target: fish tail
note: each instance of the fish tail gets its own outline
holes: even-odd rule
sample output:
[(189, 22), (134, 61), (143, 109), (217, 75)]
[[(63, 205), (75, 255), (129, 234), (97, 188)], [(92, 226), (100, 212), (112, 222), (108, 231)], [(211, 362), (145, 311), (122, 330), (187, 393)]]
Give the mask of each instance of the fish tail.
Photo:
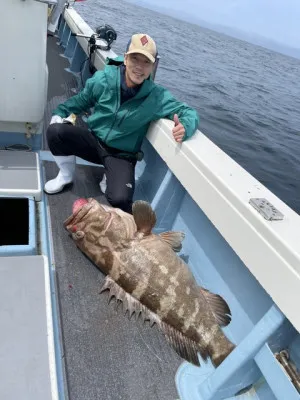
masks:
[(208, 347), (208, 351), (210, 355), (211, 360), (214, 366), (217, 367), (222, 363), (235, 348), (236, 347), (224, 334), (220, 329), (211, 342)]

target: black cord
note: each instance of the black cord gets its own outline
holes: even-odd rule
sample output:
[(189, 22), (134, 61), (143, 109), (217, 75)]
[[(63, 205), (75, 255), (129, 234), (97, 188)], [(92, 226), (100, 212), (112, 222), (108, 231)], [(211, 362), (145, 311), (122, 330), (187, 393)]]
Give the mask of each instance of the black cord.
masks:
[[(71, 1), (67, 1), (66, 4), (65, 8), (66, 7), (68, 9), (70, 5)], [(77, 1), (75, 0), (73, 0), (72, 6), (74, 6)]]
[(92, 75), (96, 72), (96, 68), (93, 66), (92, 59), (92, 55), (96, 48), (94, 43), (93, 45), (93, 49), (90, 41), (89, 39), (88, 46), (88, 56), (82, 63), (80, 67), (80, 74), (82, 87), (84, 87), (83, 76), (82, 77), (83, 67), (87, 60), (88, 62), (89, 60), (89, 68), (90, 72)]
[(0, 150), (15, 151), (28, 151), (28, 152), (32, 150), (31, 146), (23, 144), (11, 144), (13, 145), (3, 146), (5, 147), (0, 147)]
[(82, 73), (83, 67), (87, 60), (88, 62), (89, 58), (88, 56), (82, 63), (80, 69), (80, 73), (82, 88), (84, 85)]

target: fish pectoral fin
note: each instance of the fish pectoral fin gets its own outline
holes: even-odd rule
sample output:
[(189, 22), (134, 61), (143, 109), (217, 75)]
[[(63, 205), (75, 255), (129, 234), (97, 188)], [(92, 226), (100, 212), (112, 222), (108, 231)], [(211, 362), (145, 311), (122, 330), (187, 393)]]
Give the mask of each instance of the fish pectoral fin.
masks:
[(200, 360), (199, 362), (198, 352), (200, 352), (202, 359), (206, 360), (208, 356), (204, 351), (201, 352), (199, 347), (197, 343), (183, 335), (182, 333), (174, 328), (168, 324), (161, 321), (158, 325), (159, 328), (163, 333), (171, 347), (175, 350), (178, 355), (187, 361), (197, 366), (200, 366)]
[(172, 249), (176, 252), (179, 252), (182, 248), (182, 242), (185, 237), (185, 234), (182, 232), (170, 231), (166, 231), (168, 232), (163, 232), (158, 235), (161, 239), (170, 245)]
[(216, 319), (217, 323), (221, 326), (227, 326), (231, 321), (231, 312), (229, 307), (226, 301), (219, 295), (212, 293), (208, 290), (201, 287), (200, 290), (202, 294), (203, 294), (209, 305), (212, 312)]
[(144, 233), (145, 235), (149, 235), (155, 225), (156, 221), (156, 216), (151, 206), (148, 202), (140, 200), (133, 202), (132, 210), (134, 219), (137, 227), (137, 231), (140, 232)]
[(103, 285), (100, 291), (100, 294), (106, 290), (110, 290), (108, 301), (109, 303), (113, 296), (117, 302), (121, 302), (123, 306), (123, 311), (125, 315), (128, 311), (129, 320), (135, 312), (136, 320), (139, 316), (141, 314), (144, 321), (150, 321), (150, 325), (152, 326), (160, 321), (159, 317), (145, 306), (138, 300), (128, 293), (120, 286), (109, 276), (107, 276), (104, 281)]

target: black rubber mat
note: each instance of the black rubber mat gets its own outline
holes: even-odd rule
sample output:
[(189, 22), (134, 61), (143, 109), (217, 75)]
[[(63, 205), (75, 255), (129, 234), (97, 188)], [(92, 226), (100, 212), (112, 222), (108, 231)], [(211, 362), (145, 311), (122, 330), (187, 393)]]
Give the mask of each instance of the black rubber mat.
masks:
[[(178, 398), (174, 379), (176, 371), (182, 361), (170, 347), (156, 327), (150, 328), (148, 321), (144, 325), (141, 321), (129, 320), (121, 312), (114, 309), (114, 299), (110, 305), (107, 304), (107, 293), (99, 294), (104, 275), (76, 248), (75, 244), (63, 227), (63, 222), (71, 213), (73, 201), (79, 197), (93, 197), (100, 201), (106, 202), (98, 186), (104, 172), (102, 168), (86, 166), (77, 166), (75, 182), (59, 194), (47, 195), (50, 212), (55, 261), (64, 345), (64, 355), (70, 400), (94, 400), (98, 399), (109, 400), (174, 400)], [(45, 118), (51, 114), (51, 109), (58, 100), (70, 97), (73, 76), (60, 70), (66, 66), (65, 59), (59, 56), (60, 51), (55, 38), (48, 38), (48, 66), (56, 73), (50, 72), (48, 106)], [(59, 170), (54, 162), (44, 162), (46, 180), (54, 178)]]

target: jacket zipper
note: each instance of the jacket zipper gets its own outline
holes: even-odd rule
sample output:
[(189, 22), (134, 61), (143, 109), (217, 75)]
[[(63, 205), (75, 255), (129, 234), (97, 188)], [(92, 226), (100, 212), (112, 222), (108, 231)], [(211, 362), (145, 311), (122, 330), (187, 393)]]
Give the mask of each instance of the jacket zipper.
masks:
[[(121, 106), (119, 105), (120, 101), (119, 102), (120, 96), (120, 86), (118, 91), (118, 81), (117, 79), (116, 86), (118, 99), (117, 100), (117, 104), (115, 112), (114, 119), (109, 131), (106, 136), (104, 140), (105, 141), (106, 141), (111, 132), (116, 120), (117, 114), (119, 111)], [(130, 110), (128, 110), (126, 114), (122, 117), (117, 126), (120, 127), (121, 123), (123, 122), (125, 118), (128, 114)], [(131, 99), (127, 101), (129, 102), (133, 99)]]
[(111, 132), (116, 120), (117, 114), (120, 108), (119, 101), (119, 93), (120, 87), (118, 91), (118, 79), (116, 83), (117, 100), (116, 111), (115, 109), (114, 119), (109, 131), (106, 136), (104, 140), (105, 141), (106, 141), (108, 137)]
[(122, 118), (120, 120), (117, 126), (120, 127), (120, 126), (123, 122), (125, 118), (128, 114), (130, 111), (129, 109), (126, 113), (127, 114), (124, 114)]

